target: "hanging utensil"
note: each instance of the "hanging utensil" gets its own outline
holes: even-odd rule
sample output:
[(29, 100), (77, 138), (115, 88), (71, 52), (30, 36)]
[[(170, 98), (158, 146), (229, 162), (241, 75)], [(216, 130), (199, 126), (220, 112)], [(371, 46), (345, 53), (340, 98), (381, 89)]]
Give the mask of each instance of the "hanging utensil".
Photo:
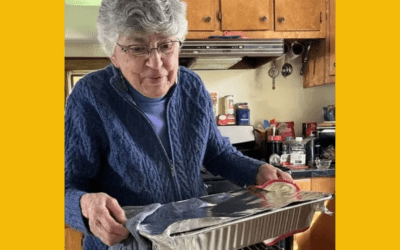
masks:
[(306, 67), (309, 55), (310, 50), (312, 43), (312, 41), (309, 41), (306, 51), (305, 55), (302, 62), (302, 67), (300, 71), (300, 75), (303, 75), (304, 71)]
[(293, 71), (293, 66), (289, 63), (285, 63), (282, 67), (281, 74), (282, 72), (282, 74), (285, 78), (290, 75)]
[(268, 72), (269, 75), (272, 79), (272, 88), (274, 91), (275, 87), (275, 79), (279, 74), (279, 70), (276, 68), (275, 63), (275, 59), (272, 63), (272, 65)]

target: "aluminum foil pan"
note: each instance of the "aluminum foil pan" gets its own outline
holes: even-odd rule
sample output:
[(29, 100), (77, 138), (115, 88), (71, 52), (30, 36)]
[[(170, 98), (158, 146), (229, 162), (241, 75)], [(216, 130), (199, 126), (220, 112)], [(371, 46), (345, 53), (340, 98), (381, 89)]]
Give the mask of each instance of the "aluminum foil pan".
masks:
[(162, 205), (155, 211), (138, 224), (137, 229), (138, 233), (151, 241), (153, 250), (173, 250), (177, 249), (198, 250), (230, 250), (237, 249), (281, 236), (287, 235), (306, 230), (310, 225), (315, 211), (325, 211), (324, 201), (332, 198), (332, 194), (302, 191), (291, 197), (277, 197), (273, 195), (267, 195), (261, 191), (238, 190), (226, 193), (218, 194)]

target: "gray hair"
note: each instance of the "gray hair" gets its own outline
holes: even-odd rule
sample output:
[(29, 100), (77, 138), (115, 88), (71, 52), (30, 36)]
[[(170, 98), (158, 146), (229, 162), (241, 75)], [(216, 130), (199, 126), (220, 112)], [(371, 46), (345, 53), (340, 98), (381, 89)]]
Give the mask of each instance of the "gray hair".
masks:
[(122, 36), (131, 36), (138, 35), (143, 36), (158, 33), (169, 36), (176, 36), (179, 40), (184, 41), (187, 31), (186, 4), (180, 0), (103, 0), (100, 7), (97, 23), (98, 34), (98, 38), (104, 50), (108, 56), (112, 55), (119, 37)]

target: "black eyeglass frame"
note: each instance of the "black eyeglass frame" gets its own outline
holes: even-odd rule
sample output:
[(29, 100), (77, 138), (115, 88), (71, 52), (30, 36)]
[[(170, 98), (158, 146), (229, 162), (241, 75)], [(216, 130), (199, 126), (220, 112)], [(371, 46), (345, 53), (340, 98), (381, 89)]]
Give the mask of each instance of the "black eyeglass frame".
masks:
[[(162, 43), (156, 47), (154, 48), (149, 47), (151, 46), (143, 45), (132, 45), (128, 46), (120, 45), (119, 43), (115, 43), (122, 49), (122, 51), (129, 54), (133, 56), (142, 57), (146, 57), (150, 56), (152, 51), (155, 50), (161, 55), (169, 55), (165, 53), (164, 53), (159, 50), (160, 47), (166, 44), (178, 42), (179, 44), (179, 49), (182, 45), (182, 42), (178, 39), (175, 41), (171, 41)], [(146, 47), (148, 52), (149, 53), (140, 54), (142, 55), (132, 53), (129, 51), (134, 51), (129, 47)], [(170, 54), (172, 52), (171, 50)]]

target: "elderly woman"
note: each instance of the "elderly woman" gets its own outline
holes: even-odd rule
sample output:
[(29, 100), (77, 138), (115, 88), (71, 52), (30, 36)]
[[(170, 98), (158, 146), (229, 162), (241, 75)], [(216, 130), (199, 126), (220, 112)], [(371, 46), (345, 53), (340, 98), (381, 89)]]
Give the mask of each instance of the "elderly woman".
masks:
[(211, 172), (222, 176), (241, 186), (259, 184), (272, 179), (281, 178), (291, 180), (291, 176), (263, 162), (242, 155), (220, 134), (213, 116), (212, 103), (208, 93), (198, 75), (178, 65), (179, 48), (187, 32), (186, 8), (184, 2), (177, 0), (103, 0), (99, 10), (98, 25), (99, 39), (113, 64), (108, 67), (85, 76), (75, 86), (67, 101), (65, 121), (65, 219), (67, 224), (85, 234), (84, 249), (105, 249), (127, 238), (129, 232), (125, 227), (126, 218), (122, 206), (135, 206), (156, 203), (162, 204), (206, 195), (205, 186), (199, 170), (203, 165)]

